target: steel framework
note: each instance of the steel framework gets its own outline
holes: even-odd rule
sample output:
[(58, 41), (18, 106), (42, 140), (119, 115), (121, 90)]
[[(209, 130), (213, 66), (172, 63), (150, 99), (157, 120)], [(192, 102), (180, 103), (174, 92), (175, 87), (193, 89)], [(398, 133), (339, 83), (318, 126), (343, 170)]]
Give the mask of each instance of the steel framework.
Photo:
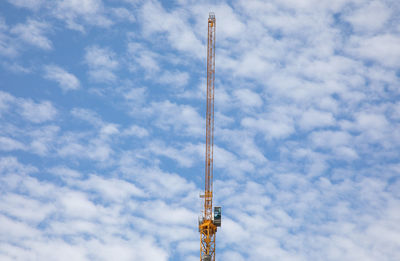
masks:
[(204, 209), (202, 217), (199, 221), (200, 241), (200, 261), (215, 261), (215, 239), (217, 228), (213, 221), (212, 211), (213, 199), (213, 154), (214, 132), (214, 97), (215, 65), (215, 43), (216, 21), (214, 13), (210, 13), (208, 20), (208, 32), (207, 55), (207, 95), (206, 124), (206, 140), (205, 163), (205, 189), (203, 197), (204, 199)]

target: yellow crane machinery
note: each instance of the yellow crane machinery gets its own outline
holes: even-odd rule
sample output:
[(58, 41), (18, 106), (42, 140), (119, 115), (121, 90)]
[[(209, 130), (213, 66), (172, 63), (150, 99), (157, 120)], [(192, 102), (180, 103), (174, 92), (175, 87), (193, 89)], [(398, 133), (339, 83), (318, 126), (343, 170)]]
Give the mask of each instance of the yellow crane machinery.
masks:
[(208, 19), (208, 31), (207, 54), (207, 95), (206, 124), (206, 140), (205, 163), (205, 188), (204, 195), (201, 195), (201, 198), (204, 198), (204, 209), (202, 214), (199, 219), (200, 245), (200, 261), (215, 261), (215, 248), (216, 250), (215, 240), (217, 228), (221, 226), (221, 207), (214, 207), (214, 213), (213, 210), (213, 166), (214, 122), (214, 97), (215, 65), (215, 41), (216, 23), (215, 14), (211, 12)]

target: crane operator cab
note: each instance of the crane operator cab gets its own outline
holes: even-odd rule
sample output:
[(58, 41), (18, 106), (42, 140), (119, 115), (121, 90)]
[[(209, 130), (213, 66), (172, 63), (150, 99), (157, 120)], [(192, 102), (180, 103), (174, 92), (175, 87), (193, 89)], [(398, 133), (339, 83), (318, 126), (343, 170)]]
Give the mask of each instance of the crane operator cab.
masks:
[(221, 225), (221, 207), (214, 207), (214, 220), (213, 222), (215, 226), (220, 227)]

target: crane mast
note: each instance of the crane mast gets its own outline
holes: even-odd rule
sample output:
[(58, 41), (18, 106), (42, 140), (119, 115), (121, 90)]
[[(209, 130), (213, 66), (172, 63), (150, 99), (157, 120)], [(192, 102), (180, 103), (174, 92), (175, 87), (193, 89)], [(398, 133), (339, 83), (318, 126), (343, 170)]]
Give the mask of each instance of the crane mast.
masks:
[(208, 36), (207, 59), (207, 98), (206, 121), (206, 134), (205, 177), (205, 193), (204, 208), (205, 218), (211, 220), (212, 214), (212, 203), (213, 181), (213, 148), (214, 116), (214, 90), (215, 68), (215, 16), (211, 13), (208, 22)]
[(215, 261), (215, 238), (217, 229), (221, 224), (221, 207), (214, 207), (214, 218), (213, 215), (213, 155), (214, 133), (214, 99), (215, 63), (215, 41), (216, 21), (214, 13), (210, 13), (208, 20), (208, 31), (207, 54), (207, 87), (206, 130), (206, 139), (205, 162), (205, 188), (204, 195), (200, 196), (204, 199), (204, 209), (201, 217), (199, 220), (200, 242), (200, 261)]

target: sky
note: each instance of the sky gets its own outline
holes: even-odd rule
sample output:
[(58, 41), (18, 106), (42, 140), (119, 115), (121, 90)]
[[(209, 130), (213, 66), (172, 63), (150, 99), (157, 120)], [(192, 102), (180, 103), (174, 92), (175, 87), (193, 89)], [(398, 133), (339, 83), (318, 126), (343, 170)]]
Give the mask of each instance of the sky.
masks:
[(199, 260), (200, 238), (197, 219), (202, 209), (201, 195), (204, 185), (206, 59), (207, 21), (210, 10), (216, 13), (215, 137), (214, 154), (214, 205), (222, 206), (222, 225), (216, 236), (216, 260), (347, 261), (400, 260), (400, 2), (396, 0), (239, 0), (235, 1), (77, 0), (2, 0), (0, 4), (0, 260), (122, 260), (190, 261)]

